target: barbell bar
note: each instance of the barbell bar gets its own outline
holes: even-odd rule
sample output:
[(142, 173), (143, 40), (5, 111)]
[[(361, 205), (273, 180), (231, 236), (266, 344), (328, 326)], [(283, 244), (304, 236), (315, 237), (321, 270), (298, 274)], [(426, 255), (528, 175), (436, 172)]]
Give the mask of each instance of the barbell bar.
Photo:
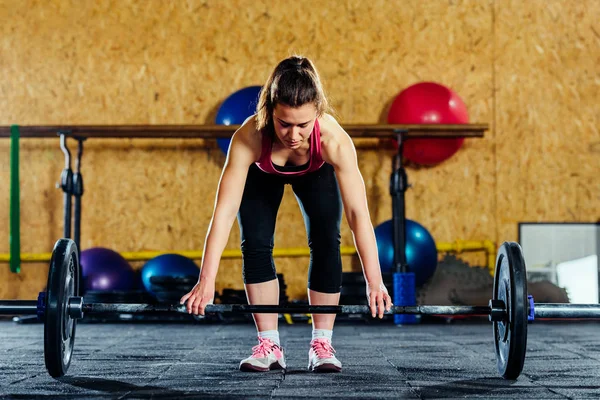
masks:
[[(371, 312), (369, 306), (361, 305), (322, 306), (290, 305), (285, 306), (269, 305), (216, 304), (208, 304), (204, 311), (209, 314), (226, 313), (294, 313), (335, 314), (367, 314)], [(84, 299), (75, 296), (70, 298), (67, 309), (72, 318), (79, 319), (83, 317), (74, 317), (79, 312), (89, 315), (104, 313), (159, 313), (166, 312), (187, 313), (185, 305), (159, 305), (139, 303), (83, 303), (79, 306), (70, 304)], [(586, 304), (539, 303), (534, 305), (534, 318), (539, 319), (600, 319), (600, 305)], [(469, 315), (481, 316), (494, 314), (490, 306), (450, 306), (425, 305), (421, 306), (392, 306), (390, 311), (387, 311), (383, 314), (408, 314), (446, 316), (458, 315), (462, 316)], [(34, 315), (38, 313), (38, 306), (35, 300), (0, 300), (0, 315)], [(497, 313), (505, 314), (505, 307), (499, 306), (493, 309)], [(494, 320), (502, 320), (501, 317)]]
[[(525, 357), (527, 337), (527, 324), (536, 318), (577, 319), (591, 319), (600, 318), (600, 304), (559, 304), (545, 303), (535, 304), (532, 297), (527, 295), (526, 271), (521, 246), (514, 242), (505, 242), (500, 246), (496, 262), (492, 298), (487, 306), (448, 306), (432, 305), (410, 306), (393, 306), (387, 314), (452, 315), (487, 315), (492, 323), (498, 372), (506, 379), (516, 380), (522, 371)], [(101, 303), (85, 303), (83, 298), (78, 296), (80, 267), (76, 245), (71, 239), (59, 239), (55, 245), (51, 258), (46, 292), (39, 293), (38, 300), (0, 300), (0, 315), (18, 315), (37, 314), (44, 322), (44, 353), (47, 370), (52, 377), (59, 377), (66, 374), (72, 358), (77, 320), (87, 314), (108, 313), (142, 313), (165, 312), (187, 313), (185, 305)], [(205, 313), (302, 313), (325, 314), (370, 314), (370, 307), (365, 305), (340, 305), (336, 306), (298, 305), (274, 305), (208, 304)]]
[[(220, 304), (208, 304), (205, 309), (206, 314), (234, 313), (232, 314), (251, 313), (353, 314), (371, 314), (371, 308), (366, 305), (347, 305), (329, 306), (293, 304), (284, 306), (272, 305)], [(69, 298), (67, 310), (72, 319), (81, 319), (85, 315), (90, 315), (106, 313), (120, 313), (127, 314), (172, 312), (188, 314), (186, 305), (174, 304), (116, 303), (85, 303), (82, 297), (74, 296)], [(468, 315), (477, 316), (489, 315), (492, 321), (502, 321), (507, 309), (501, 304), (495, 307), (489, 306), (451, 306), (429, 305), (407, 306), (392, 306), (389, 312), (385, 310), (384, 314), (407, 314), (441, 316), (464, 316)], [(534, 305), (534, 319), (600, 319), (600, 304), (573, 304), (551, 303), (539, 303)], [(36, 315), (39, 311), (38, 302), (33, 300), (0, 300), (0, 315)]]
[[(216, 313), (300, 313), (327, 314), (368, 314), (372, 311), (368, 305), (289, 305), (285, 306), (269, 305), (221, 304), (208, 304), (205, 309), (205, 313), (211, 314)], [(84, 303), (82, 297), (73, 296), (69, 298), (66, 311), (74, 319), (79, 319), (86, 315), (105, 313), (130, 313), (134, 314), (141, 313), (167, 312), (188, 313), (185, 305), (173, 304), (115, 303)], [(392, 306), (390, 311), (386, 311), (385, 314), (410, 314), (433, 315), (491, 315), (490, 306), (441, 306), (427, 305), (425, 306)], [(30, 315), (38, 313), (38, 302), (31, 300), (0, 300), (0, 314)], [(504, 312), (504, 308), (498, 307), (496, 312)]]

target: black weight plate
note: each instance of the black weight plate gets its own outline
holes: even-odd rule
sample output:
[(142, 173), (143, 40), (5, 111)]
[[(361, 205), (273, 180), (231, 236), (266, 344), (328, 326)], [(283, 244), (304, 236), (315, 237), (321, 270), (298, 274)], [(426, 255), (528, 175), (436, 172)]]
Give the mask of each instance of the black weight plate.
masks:
[(69, 298), (79, 293), (79, 262), (77, 248), (74, 242), (69, 239), (60, 239), (55, 244), (50, 263), (47, 286), (44, 332), (44, 351), (46, 367), (51, 377), (60, 377), (65, 375), (70, 365), (75, 337), (76, 321), (69, 316), (68, 309)]
[(493, 322), (494, 337), (498, 371), (506, 379), (512, 380), (517, 379), (523, 368), (526, 350), (527, 336), (527, 316), (528, 312), (526, 271), (521, 246), (516, 242), (506, 242), (499, 248), (496, 264), (493, 293), (493, 299), (504, 301), (507, 312), (506, 320)]

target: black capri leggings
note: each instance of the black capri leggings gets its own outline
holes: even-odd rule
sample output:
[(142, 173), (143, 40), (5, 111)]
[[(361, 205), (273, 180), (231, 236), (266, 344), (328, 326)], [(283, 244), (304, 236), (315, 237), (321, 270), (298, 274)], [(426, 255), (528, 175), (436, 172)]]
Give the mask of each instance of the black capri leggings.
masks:
[(340, 227), (342, 211), (342, 203), (339, 189), (333, 167), (326, 163), (318, 170), (301, 176), (286, 177), (265, 173), (253, 164), (249, 170), (239, 211), (238, 218), (241, 234), (241, 248), (243, 256), (243, 281), (248, 284), (260, 283), (276, 279), (276, 271), (272, 254), (274, 243), (274, 235), (277, 213), (283, 196), (285, 184), (290, 184), (299, 203), (305, 222), (310, 253), (308, 288), (315, 291), (327, 293), (337, 293), (341, 291), (342, 271), (340, 248)]

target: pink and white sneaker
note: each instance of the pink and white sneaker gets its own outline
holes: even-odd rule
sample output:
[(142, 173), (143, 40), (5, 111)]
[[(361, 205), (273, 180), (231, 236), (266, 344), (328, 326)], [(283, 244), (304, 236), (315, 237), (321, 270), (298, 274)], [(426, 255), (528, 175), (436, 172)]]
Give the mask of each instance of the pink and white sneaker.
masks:
[(341, 372), (342, 368), (342, 363), (334, 356), (335, 350), (328, 339), (313, 339), (310, 344), (308, 369), (315, 372)]
[(251, 349), (253, 352), (251, 356), (241, 361), (239, 368), (241, 371), (252, 372), (265, 372), (270, 370), (285, 369), (286, 367), (285, 361), (282, 348), (269, 339), (262, 338), (258, 337), (259, 344)]

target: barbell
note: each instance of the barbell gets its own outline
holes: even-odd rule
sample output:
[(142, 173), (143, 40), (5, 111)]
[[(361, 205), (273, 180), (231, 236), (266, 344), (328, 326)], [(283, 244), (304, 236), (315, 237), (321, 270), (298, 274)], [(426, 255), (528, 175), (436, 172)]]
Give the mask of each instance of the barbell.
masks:
[[(505, 242), (500, 246), (496, 261), (492, 298), (486, 306), (445, 306), (433, 305), (411, 306), (393, 306), (387, 314), (452, 315), (487, 315), (492, 323), (498, 372), (506, 379), (512, 380), (517, 379), (523, 368), (526, 351), (528, 322), (538, 318), (583, 319), (600, 318), (600, 304), (535, 304), (532, 297), (527, 295), (526, 269), (521, 246), (514, 242)], [(37, 300), (0, 300), (0, 315), (17, 315), (36, 314), (44, 323), (44, 357), (47, 370), (52, 377), (59, 377), (66, 374), (72, 360), (77, 320), (83, 318), (85, 314), (108, 313), (137, 313), (170, 312), (187, 313), (185, 305), (97, 303), (86, 303), (79, 295), (79, 263), (78, 252), (75, 242), (70, 239), (61, 239), (56, 242), (51, 258), (46, 291), (39, 294)], [(211, 304), (206, 306), (205, 313), (309, 313), (332, 314), (370, 314), (370, 307), (366, 305), (340, 305), (336, 306), (292, 305), (281, 306), (273, 305)]]

